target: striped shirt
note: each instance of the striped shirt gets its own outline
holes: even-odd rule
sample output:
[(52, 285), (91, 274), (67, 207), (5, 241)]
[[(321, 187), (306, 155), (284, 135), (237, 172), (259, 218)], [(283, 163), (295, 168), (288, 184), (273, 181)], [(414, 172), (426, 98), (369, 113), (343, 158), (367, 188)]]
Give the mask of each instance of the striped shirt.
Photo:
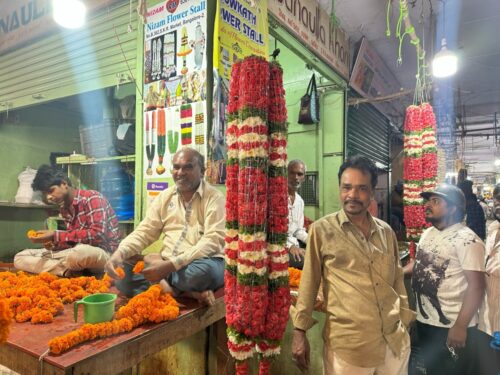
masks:
[(62, 208), (60, 212), (66, 224), (66, 231), (59, 230), (55, 231), (54, 240), (55, 249), (60, 250), (73, 247), (77, 244), (88, 244), (102, 249), (108, 252), (112, 252), (117, 248), (120, 241), (120, 235), (117, 218), (113, 209), (104, 196), (97, 191), (74, 189), (74, 196), (72, 204), (68, 209)]
[(486, 276), (486, 293), (484, 301), (479, 313), (479, 329), (490, 335), (497, 331), (500, 331), (500, 244), (500, 222), (495, 220), (488, 228), (488, 237), (486, 243), (486, 258), (485, 262)]

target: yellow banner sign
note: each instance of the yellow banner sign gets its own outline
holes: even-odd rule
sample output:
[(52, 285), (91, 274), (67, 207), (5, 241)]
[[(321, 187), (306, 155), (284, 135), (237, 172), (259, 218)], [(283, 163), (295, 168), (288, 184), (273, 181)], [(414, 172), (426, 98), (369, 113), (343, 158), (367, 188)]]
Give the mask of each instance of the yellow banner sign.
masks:
[(215, 25), (214, 50), (214, 66), (218, 67), (219, 74), (226, 79), (230, 78), (231, 65), (236, 60), (251, 55), (259, 55), (267, 58), (268, 52), (268, 31), (267, 0), (219, 0)]

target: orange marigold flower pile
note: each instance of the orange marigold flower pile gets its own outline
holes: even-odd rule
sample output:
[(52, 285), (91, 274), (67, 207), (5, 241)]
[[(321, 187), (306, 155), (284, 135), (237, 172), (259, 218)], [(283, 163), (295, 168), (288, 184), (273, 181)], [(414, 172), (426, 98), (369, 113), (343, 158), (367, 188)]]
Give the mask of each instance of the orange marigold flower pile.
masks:
[(300, 283), (301, 275), (301, 273), (302, 271), (296, 268), (290, 267), (288, 268), (289, 274), (289, 285), (293, 287), (298, 287)]
[(141, 273), (143, 271), (144, 267), (145, 266), (144, 261), (138, 261), (135, 265), (133, 269), (133, 273), (136, 274)]
[(153, 285), (146, 291), (134, 297), (124, 306), (116, 312), (114, 321), (95, 324), (85, 324), (81, 327), (64, 335), (56, 337), (49, 341), (49, 348), (52, 353), (59, 354), (79, 344), (93, 339), (105, 337), (129, 331), (142, 324), (149, 322), (159, 323), (164, 321), (176, 319), (179, 314), (179, 308), (177, 302), (169, 293), (162, 293), (160, 285)]
[(6, 341), (8, 337), (10, 326), (12, 319), (13, 315), (9, 307), (7, 299), (3, 298), (1, 299), (0, 300), (0, 343), (2, 343)]
[(45, 272), (38, 275), (29, 275), (21, 271), (16, 273), (8, 272), (0, 272), (0, 300), (5, 299), (14, 318), (18, 322), (23, 322), (30, 321), (34, 324), (52, 322), (55, 316), (64, 310), (63, 304), (70, 303), (91, 294), (108, 292), (111, 283), (111, 279), (106, 274), (102, 280), (98, 280), (94, 277), (60, 278)]

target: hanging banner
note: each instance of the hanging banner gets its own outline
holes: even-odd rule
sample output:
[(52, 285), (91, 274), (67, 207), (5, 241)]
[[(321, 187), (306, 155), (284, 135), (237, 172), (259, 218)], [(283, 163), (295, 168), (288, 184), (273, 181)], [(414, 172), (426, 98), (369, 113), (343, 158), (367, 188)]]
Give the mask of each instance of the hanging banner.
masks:
[(144, 175), (146, 179), (162, 177), (171, 177), (170, 166), (171, 157), (183, 146), (193, 147), (205, 156), (207, 152), (206, 141), (206, 69), (207, 65), (206, 54), (206, 45), (207, 5), (206, 0), (170, 0), (148, 9), (145, 28), (144, 75), (144, 94), (145, 110), (143, 122), (144, 128), (143, 136), (144, 144)]
[(250, 55), (256, 55), (268, 58), (268, 31), (267, 0), (256, 1), (244, 0), (218, 0), (218, 4), (215, 25), (215, 40), (218, 48), (214, 48), (214, 66), (218, 67), (219, 74), (229, 82), (231, 66), (234, 61)]
[(347, 33), (342, 29), (331, 22), (330, 16), (320, 4), (315, 0), (303, 0), (299, 1), (285, 0), (269, 0), (269, 12), (293, 35), (326, 63), (330, 66), (347, 81), (349, 80), (350, 60), (350, 54), (349, 39)]
[(269, 36), (268, 29), (267, 0), (218, 0), (214, 31), (214, 46), (213, 63), (214, 67), (213, 122), (210, 137), (210, 145), (208, 165), (206, 176), (207, 180), (214, 184), (223, 184), (225, 180), (226, 151), (224, 133), (225, 135), (225, 107), (227, 103), (228, 87), (232, 64), (237, 60), (250, 55), (256, 55), (265, 57), (269, 56), (268, 45)]

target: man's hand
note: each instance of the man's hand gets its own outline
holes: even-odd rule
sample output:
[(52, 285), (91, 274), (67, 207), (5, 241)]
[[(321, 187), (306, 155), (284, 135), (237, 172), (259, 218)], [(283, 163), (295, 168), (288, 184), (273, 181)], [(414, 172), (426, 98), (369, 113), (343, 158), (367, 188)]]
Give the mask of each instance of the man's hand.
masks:
[(299, 262), (303, 260), (304, 258), (305, 253), (305, 249), (295, 246), (291, 246), (289, 249), (290, 256), (294, 259)]
[(456, 324), (450, 328), (449, 331), (447, 339), (447, 345), (454, 348), (461, 348), (465, 347), (467, 336), (467, 327), (463, 327), (459, 325)]
[(305, 371), (309, 368), (310, 362), (310, 349), (308, 340), (304, 331), (297, 329), (293, 329), (292, 354), (292, 360), (301, 371)]
[(51, 230), (38, 230), (40, 231), (36, 231), (36, 237), (30, 237), (29, 239), (34, 243), (40, 243), (51, 242), (55, 239), (54, 238), (55, 231)]
[(114, 279), (121, 279), (118, 275), (115, 270), (118, 267), (122, 267), (123, 265), (124, 259), (123, 254), (119, 251), (115, 251), (105, 265), (105, 270), (108, 275)]
[(163, 260), (160, 254), (149, 254), (144, 257), (145, 266), (142, 273), (146, 279), (153, 283), (156, 283), (168, 277), (171, 273), (175, 271), (175, 268), (172, 262), (168, 260)]

